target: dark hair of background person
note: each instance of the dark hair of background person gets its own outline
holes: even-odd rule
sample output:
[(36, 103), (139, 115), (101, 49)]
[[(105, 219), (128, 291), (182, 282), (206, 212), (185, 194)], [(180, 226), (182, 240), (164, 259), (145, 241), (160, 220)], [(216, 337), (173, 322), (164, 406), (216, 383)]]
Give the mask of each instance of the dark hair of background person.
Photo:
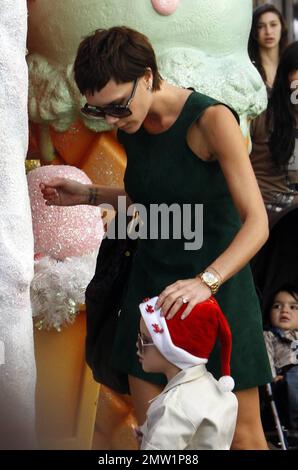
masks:
[(265, 70), (261, 62), (260, 51), (260, 47), (258, 41), (258, 27), (260, 16), (264, 14), (269, 12), (273, 13), (277, 15), (280, 21), (281, 25), (281, 37), (279, 45), (279, 55), (281, 56), (288, 43), (288, 31), (286, 23), (281, 13), (274, 5), (270, 4), (265, 4), (258, 7), (254, 10), (251, 29), (248, 44), (248, 52), (251, 60), (259, 72), (265, 83), (267, 78)]
[(264, 325), (265, 327), (269, 327), (271, 326), (270, 317), (270, 313), (274, 300), (275, 296), (280, 292), (283, 291), (288, 292), (298, 303), (298, 282), (296, 283), (286, 283), (284, 284), (273, 292), (269, 297), (264, 308)]
[(289, 76), (290, 72), (298, 71), (298, 40), (287, 47), (281, 57), (277, 71), (271, 94), (269, 99), (267, 111), (267, 126), (269, 134), (269, 147), (272, 159), (277, 167), (286, 170), (289, 161), (293, 154), (295, 146), (295, 139), (296, 117), (295, 105), (291, 102), (291, 95), (294, 91), (290, 89)]
[(88, 92), (94, 93), (101, 90), (108, 83), (110, 79), (114, 79), (117, 84), (133, 81), (144, 75), (149, 68), (151, 69), (153, 76), (152, 90), (158, 90), (162, 79), (159, 73), (154, 51), (147, 37), (141, 33), (124, 26), (120, 26), (107, 29), (98, 29), (82, 41), (79, 46), (74, 64), (74, 75), (76, 83), (82, 95)]

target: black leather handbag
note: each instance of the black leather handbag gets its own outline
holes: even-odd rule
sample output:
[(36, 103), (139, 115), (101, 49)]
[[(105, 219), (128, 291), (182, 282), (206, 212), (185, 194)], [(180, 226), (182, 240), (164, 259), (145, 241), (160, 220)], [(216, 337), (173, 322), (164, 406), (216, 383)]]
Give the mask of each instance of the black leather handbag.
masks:
[[(102, 242), (98, 254), (95, 274), (88, 286), (86, 290), (85, 297), (87, 324), (86, 349), (86, 361), (92, 371), (94, 379), (98, 382), (107, 386), (119, 393), (129, 393), (128, 376), (120, 372), (113, 368), (111, 360), (119, 313), (120, 308), (132, 263), (133, 256), (137, 246), (137, 240), (125, 239), (112, 239), (105, 237)], [(114, 222), (117, 227), (117, 214)]]

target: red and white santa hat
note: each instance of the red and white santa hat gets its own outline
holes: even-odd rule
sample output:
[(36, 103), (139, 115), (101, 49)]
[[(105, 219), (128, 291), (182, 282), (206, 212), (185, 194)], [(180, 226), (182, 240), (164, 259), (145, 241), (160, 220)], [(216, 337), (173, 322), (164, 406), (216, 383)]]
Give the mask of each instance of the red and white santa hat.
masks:
[(221, 344), (221, 364), (222, 376), (219, 380), (219, 386), (222, 391), (231, 391), (234, 387), (234, 381), (230, 375), (230, 362), (232, 342), (231, 332), (227, 321), (216, 300), (212, 297), (205, 301), (196, 305), (188, 316), (182, 320), (181, 315), (187, 306), (184, 303), (173, 318), (168, 320), (163, 316), (161, 316), (160, 309), (155, 310), (155, 305), (157, 301), (158, 297), (153, 297), (140, 304), (140, 311), (149, 332), (155, 345), (161, 353), (167, 360), (181, 369), (185, 369), (194, 366), (207, 363), (210, 355), (219, 336)]

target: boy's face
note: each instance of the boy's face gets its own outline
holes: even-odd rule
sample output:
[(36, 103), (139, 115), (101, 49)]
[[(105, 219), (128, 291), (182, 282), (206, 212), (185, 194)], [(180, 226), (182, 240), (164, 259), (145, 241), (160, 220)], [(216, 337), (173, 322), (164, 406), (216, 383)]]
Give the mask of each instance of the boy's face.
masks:
[(169, 363), (161, 354), (153, 342), (150, 334), (143, 319), (141, 317), (140, 324), (140, 331), (139, 333), (140, 337), (137, 343), (137, 354), (141, 363), (142, 367), (145, 372), (158, 373), (164, 373)]
[(270, 317), (272, 325), (279, 328), (287, 330), (291, 330), (298, 329), (298, 302), (290, 293), (285, 291), (281, 291), (275, 296), (273, 305), (272, 305), (270, 313)]

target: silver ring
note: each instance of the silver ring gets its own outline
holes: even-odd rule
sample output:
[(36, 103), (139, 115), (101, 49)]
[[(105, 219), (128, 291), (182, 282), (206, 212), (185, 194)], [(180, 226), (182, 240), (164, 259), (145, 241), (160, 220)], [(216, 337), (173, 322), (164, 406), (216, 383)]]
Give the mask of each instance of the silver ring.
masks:
[(186, 297), (182, 297), (182, 303), (185, 304), (189, 303), (189, 301)]

